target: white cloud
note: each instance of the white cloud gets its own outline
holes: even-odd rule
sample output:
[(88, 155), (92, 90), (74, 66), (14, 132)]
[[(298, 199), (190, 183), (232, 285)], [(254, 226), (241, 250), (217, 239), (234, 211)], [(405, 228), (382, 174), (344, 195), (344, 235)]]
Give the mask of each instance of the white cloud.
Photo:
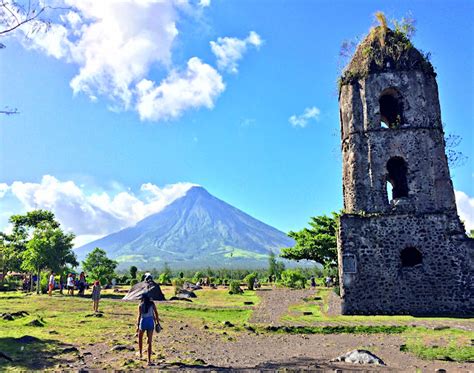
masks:
[(303, 114), (299, 115), (292, 115), (289, 119), (289, 123), (294, 127), (299, 127), (303, 128), (307, 126), (307, 125), (310, 120), (318, 120), (319, 118), (320, 113), (320, 109), (316, 107), (312, 106), (314, 107), (309, 107), (304, 110)]
[(238, 73), (238, 66), (237, 62), (242, 59), (243, 55), (247, 50), (249, 46), (253, 46), (258, 49), (262, 43), (260, 36), (255, 31), (251, 31), (246, 39), (241, 39), (230, 37), (218, 37), (217, 42), (213, 41), (210, 42), (212, 52), (216, 55), (218, 68), (233, 73)]
[(456, 189), (455, 193), (457, 208), (460, 219), (464, 222), (465, 227), (468, 232), (474, 229), (474, 197), (471, 197), (462, 191), (457, 191)]
[(206, 107), (210, 109), (214, 106), (214, 101), (219, 94), (224, 91), (225, 87), (223, 80), (219, 73), (209, 65), (204, 63), (198, 57), (193, 57), (188, 62), (186, 70), (181, 72), (177, 71), (172, 71), (166, 79), (157, 86), (152, 81), (145, 79), (137, 84), (137, 93), (138, 97), (137, 110), (142, 120), (166, 120), (179, 117), (183, 111), (191, 108)]
[[(134, 109), (138, 110), (141, 118), (149, 120), (159, 120), (179, 117), (184, 111), (199, 107), (212, 108), (216, 99), (224, 89), (222, 78), (217, 71), (210, 66), (201, 62), (197, 57), (190, 58), (184, 73), (180, 74), (172, 62), (172, 53), (175, 42), (179, 34), (178, 24), (184, 14), (197, 14), (210, 5), (210, 0), (202, 0), (198, 3), (185, 0), (55, 0), (55, 6), (61, 6), (68, 9), (55, 12), (58, 22), (53, 22), (49, 31), (45, 33), (39, 33), (25, 43), (25, 47), (36, 49), (46, 54), (78, 66), (78, 72), (69, 83), (75, 94), (86, 94), (94, 103), (100, 96), (105, 96), (114, 103), (108, 106), (115, 111)], [(169, 72), (169, 76), (159, 84), (150, 78), (153, 67)], [(248, 37), (248, 43), (256, 45), (261, 42), (257, 36)], [(28, 34), (31, 30), (26, 27), (18, 30), (18, 35)], [(177, 93), (180, 89), (184, 90), (182, 95)]]
[(45, 209), (53, 211), (64, 229), (72, 231), (78, 236), (76, 243), (94, 239), (133, 225), (144, 218), (161, 210), (176, 199), (184, 195), (194, 184), (188, 183), (180, 183), (168, 185), (162, 188), (150, 183), (143, 184), (137, 194), (130, 191), (123, 191), (112, 193), (104, 191), (97, 193), (87, 193), (83, 185), (79, 186), (72, 181), (61, 181), (51, 175), (44, 175), (40, 183), (26, 183), (19, 181), (13, 182), (8, 188), (12, 195), (20, 201), (25, 211), (36, 209)]

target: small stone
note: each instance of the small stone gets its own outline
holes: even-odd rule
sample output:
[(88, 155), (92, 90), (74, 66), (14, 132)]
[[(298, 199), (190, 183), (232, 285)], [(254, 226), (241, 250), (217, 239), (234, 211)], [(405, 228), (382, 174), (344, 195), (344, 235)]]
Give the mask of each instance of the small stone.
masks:
[(121, 351), (126, 350), (131, 351), (135, 351), (135, 347), (134, 347), (130, 345), (116, 345), (111, 348), (111, 351)]
[(70, 347), (65, 348), (59, 353), (63, 354), (72, 353), (78, 353), (79, 351), (76, 347), (72, 346)]

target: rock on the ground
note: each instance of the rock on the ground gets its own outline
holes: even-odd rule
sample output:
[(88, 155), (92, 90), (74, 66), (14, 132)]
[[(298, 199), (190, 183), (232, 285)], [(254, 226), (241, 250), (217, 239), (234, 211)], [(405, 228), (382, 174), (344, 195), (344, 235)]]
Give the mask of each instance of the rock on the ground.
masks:
[(26, 335), (16, 339), (20, 343), (32, 343), (41, 341), (40, 339), (33, 336), (27, 335)]
[(74, 353), (78, 353), (79, 351), (76, 347), (72, 346), (70, 347), (64, 348), (61, 352), (61, 354)]
[(116, 345), (111, 348), (111, 351), (121, 351), (126, 350), (131, 351), (135, 351), (135, 348), (133, 346), (129, 345)]
[(385, 365), (385, 363), (379, 358), (377, 356), (366, 350), (353, 350), (336, 358), (330, 361), (335, 362), (344, 362), (356, 364), (368, 364)]

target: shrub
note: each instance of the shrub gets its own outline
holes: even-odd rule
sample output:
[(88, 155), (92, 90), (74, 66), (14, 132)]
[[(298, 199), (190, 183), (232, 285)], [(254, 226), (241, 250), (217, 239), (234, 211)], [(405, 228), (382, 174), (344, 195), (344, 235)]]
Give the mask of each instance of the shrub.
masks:
[(252, 274), (248, 274), (244, 279), (245, 284), (246, 283), (248, 290), (254, 290), (254, 284), (257, 277), (257, 274), (255, 273), (250, 273)]
[(125, 284), (129, 283), (129, 277), (127, 275), (123, 275), (123, 276), (118, 278), (118, 283), (121, 284)]
[(172, 284), (174, 287), (174, 291), (175, 295), (178, 294), (180, 289), (182, 289), (184, 282), (185, 282), (183, 278), (175, 278), (172, 280)]
[(195, 273), (192, 280), (193, 280), (193, 283), (196, 283), (201, 280), (201, 278), (205, 277), (204, 273), (200, 271), (199, 271)]
[(288, 269), (284, 271), (283, 271), (281, 275), (281, 283), (285, 286), (291, 288), (296, 288), (300, 289), (305, 288), (306, 279), (304, 275), (302, 274), (300, 270), (294, 270)]
[(161, 284), (169, 284), (171, 283), (171, 279), (169, 273), (165, 272), (160, 274), (158, 281)]
[(233, 295), (234, 294), (242, 294), (243, 292), (243, 291), (240, 287), (240, 282), (236, 280), (232, 280), (230, 283), (229, 288), (229, 294)]
[(137, 284), (138, 282), (138, 281), (135, 277), (133, 280), (132, 278), (129, 282), (131, 286), (133, 286)]

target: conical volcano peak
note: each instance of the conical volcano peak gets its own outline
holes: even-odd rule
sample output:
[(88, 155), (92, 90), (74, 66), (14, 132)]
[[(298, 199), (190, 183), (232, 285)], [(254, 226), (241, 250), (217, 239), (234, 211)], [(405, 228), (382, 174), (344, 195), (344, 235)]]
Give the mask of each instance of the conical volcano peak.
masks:
[(210, 193), (203, 187), (199, 185), (194, 185), (186, 192), (186, 196), (200, 196), (198, 195), (205, 196), (210, 196)]
[(436, 76), (434, 69), (427, 57), (414, 47), (407, 35), (403, 31), (391, 29), (384, 25), (372, 27), (369, 33), (357, 47), (352, 59), (346, 67), (340, 79), (340, 86), (348, 84), (352, 84), (361, 79), (365, 79), (372, 74), (395, 71), (407, 71), (418, 70), (428, 75)]
[(84, 256), (96, 246), (106, 250), (108, 256), (118, 261), (122, 268), (132, 265), (138, 265), (142, 268), (159, 267), (164, 261), (178, 268), (198, 268), (212, 265), (227, 266), (261, 267), (265, 263), (270, 252), (278, 253), (282, 247), (294, 246), (294, 241), (284, 233), (254, 218), (214, 196), (201, 186), (191, 186), (185, 195), (175, 200), (160, 211), (147, 217), (130, 227), (78, 248), (77, 254)]

